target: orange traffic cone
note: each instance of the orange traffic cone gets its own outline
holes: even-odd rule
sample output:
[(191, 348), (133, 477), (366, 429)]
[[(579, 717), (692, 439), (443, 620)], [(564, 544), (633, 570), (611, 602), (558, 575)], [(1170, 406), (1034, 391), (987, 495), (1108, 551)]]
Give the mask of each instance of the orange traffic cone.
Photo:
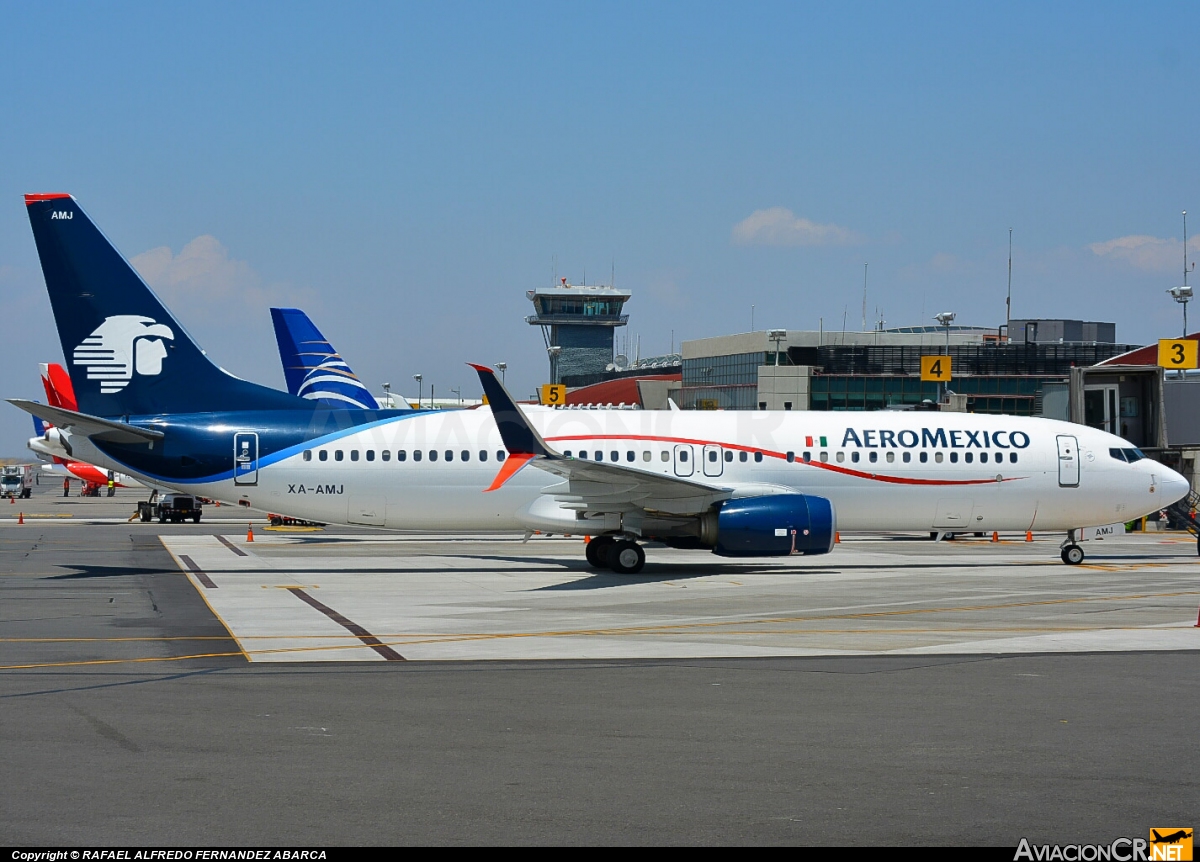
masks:
[(991, 540), (993, 542), (998, 542), (999, 540), (997, 531), (993, 531), (992, 537)]
[(221, 505), (221, 504), (219, 500), (215, 501), (215, 507), (220, 507)]
[(1200, 628), (1200, 609), (1198, 609), (1198, 613), (1197, 622), (1193, 627)]
[(248, 530), (246, 542), (254, 542), (254, 536), (252, 527), (252, 523), (248, 523)]
[(1032, 532), (1027, 530), (1025, 536), (1025, 542), (1032, 542), (1033, 540)]
[(589, 543), (590, 541), (590, 536), (584, 535), (583, 540), (585, 545)]
[(19, 514), (18, 523), (20, 525), (24, 525), (23, 512), (20, 512)]
[(840, 532), (835, 532), (835, 535), (834, 540), (835, 544), (840, 543)]
[(15, 504), (15, 497), (10, 496), (10, 504)]

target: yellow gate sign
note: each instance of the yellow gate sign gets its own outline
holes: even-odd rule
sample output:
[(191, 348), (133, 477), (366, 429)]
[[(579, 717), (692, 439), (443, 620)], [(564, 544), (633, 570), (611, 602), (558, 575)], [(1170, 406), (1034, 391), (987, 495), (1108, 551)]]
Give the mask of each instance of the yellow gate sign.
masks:
[(1198, 365), (1198, 348), (1200, 348), (1200, 342), (1190, 339), (1181, 339), (1177, 340), (1163, 339), (1158, 341), (1158, 366), (1169, 369), (1196, 369)]
[(947, 355), (940, 356), (936, 355), (921, 356), (921, 381), (943, 382), (951, 380), (951, 357)]
[(544, 384), (541, 388), (541, 404), (545, 405), (556, 406), (566, 404), (567, 386), (560, 384)]

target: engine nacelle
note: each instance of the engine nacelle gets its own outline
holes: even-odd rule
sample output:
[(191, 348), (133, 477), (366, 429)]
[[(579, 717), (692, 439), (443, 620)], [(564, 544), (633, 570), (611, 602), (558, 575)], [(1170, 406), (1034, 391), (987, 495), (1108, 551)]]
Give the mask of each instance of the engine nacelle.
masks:
[(831, 501), (822, 497), (797, 494), (781, 494), (728, 500), (724, 502), (715, 514), (715, 554), (733, 557), (782, 556), (794, 553), (812, 555), (828, 553), (833, 549), (836, 530), (836, 514)]

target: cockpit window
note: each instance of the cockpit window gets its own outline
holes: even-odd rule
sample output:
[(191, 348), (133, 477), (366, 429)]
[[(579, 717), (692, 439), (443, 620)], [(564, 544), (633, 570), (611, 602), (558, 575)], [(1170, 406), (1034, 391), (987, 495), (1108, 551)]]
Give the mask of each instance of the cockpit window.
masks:
[(1117, 448), (1109, 448), (1110, 456), (1118, 460), (1123, 461), (1127, 460), (1125, 456), (1125, 450)]
[(1127, 461), (1131, 463), (1147, 458), (1138, 448), (1130, 448), (1122, 450), (1124, 453)]

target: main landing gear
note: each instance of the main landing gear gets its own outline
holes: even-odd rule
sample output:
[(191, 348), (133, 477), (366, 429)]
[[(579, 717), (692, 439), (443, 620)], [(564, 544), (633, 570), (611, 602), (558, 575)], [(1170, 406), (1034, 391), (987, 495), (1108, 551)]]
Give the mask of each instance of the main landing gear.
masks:
[(587, 543), (585, 552), (588, 563), (595, 568), (607, 568), (617, 574), (636, 574), (641, 571), (645, 563), (645, 554), (641, 546), (631, 539), (606, 535), (594, 538)]

